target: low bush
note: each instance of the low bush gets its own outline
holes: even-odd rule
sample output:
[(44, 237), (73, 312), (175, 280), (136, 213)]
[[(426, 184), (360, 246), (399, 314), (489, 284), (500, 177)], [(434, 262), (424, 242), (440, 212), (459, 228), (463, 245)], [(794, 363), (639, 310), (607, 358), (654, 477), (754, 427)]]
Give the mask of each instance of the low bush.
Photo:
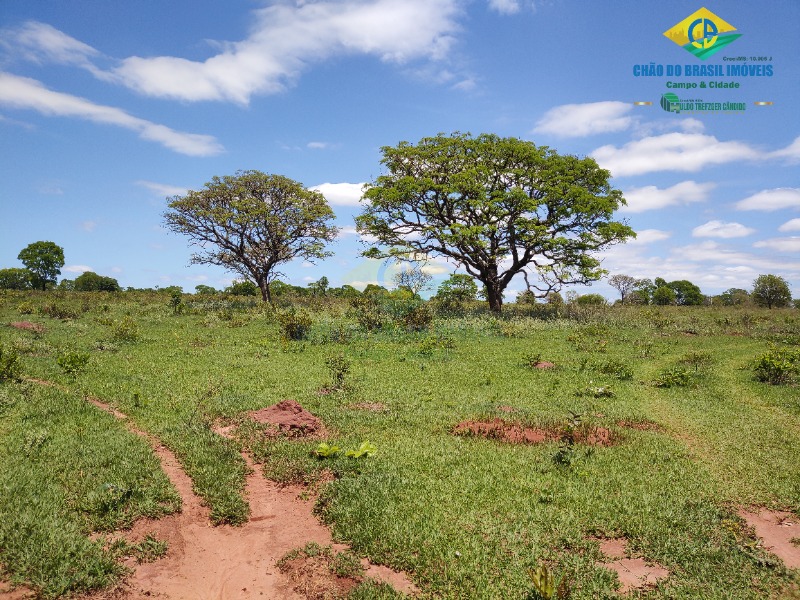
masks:
[(794, 382), (800, 374), (800, 350), (785, 348), (774, 348), (769, 351), (757, 359), (755, 366), (755, 376), (758, 381), (775, 385), (788, 384)]

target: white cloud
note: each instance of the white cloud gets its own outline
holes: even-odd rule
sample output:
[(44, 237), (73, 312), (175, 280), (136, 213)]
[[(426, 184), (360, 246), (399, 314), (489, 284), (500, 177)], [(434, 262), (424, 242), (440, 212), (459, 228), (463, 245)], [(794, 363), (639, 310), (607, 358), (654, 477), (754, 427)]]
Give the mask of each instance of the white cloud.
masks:
[(735, 207), (739, 210), (773, 211), (788, 208), (800, 209), (800, 188), (775, 188), (777, 189), (763, 190), (736, 203)]
[(186, 194), (188, 190), (187, 188), (143, 180), (139, 180), (135, 183), (150, 190), (160, 197), (169, 197), (177, 195), (182, 195)]
[(97, 225), (97, 221), (88, 220), (83, 222), (82, 222), (81, 226), (83, 230), (87, 232), (93, 232)]
[(721, 142), (713, 136), (696, 133), (674, 133), (648, 137), (630, 142), (619, 148), (612, 145), (602, 146), (591, 153), (602, 168), (610, 170), (613, 176), (628, 176), (660, 171), (680, 171), (695, 172), (710, 166), (742, 160), (752, 160), (762, 158), (761, 154), (746, 144), (738, 141)]
[(646, 229), (636, 232), (637, 235), (635, 239), (631, 239), (625, 243), (628, 245), (646, 245), (666, 240), (672, 236), (671, 232), (655, 229)]
[(94, 271), (92, 267), (84, 265), (70, 265), (63, 268), (64, 271), (71, 273), (75, 273), (80, 274), (85, 272)]
[(781, 225), (778, 230), (782, 232), (787, 232), (800, 231), (800, 218), (796, 218), (789, 221)]
[(779, 158), (800, 159), (800, 136), (798, 136), (790, 145), (783, 149), (771, 153), (771, 157)]
[(118, 108), (96, 104), (86, 99), (71, 95), (50, 90), (36, 80), (0, 72), (0, 104), (15, 108), (30, 109), (47, 116), (75, 117), (93, 122), (118, 126), (138, 133), (140, 138), (157, 142), (167, 148), (179, 153), (194, 156), (208, 156), (218, 154), (223, 151), (222, 147), (212, 136), (179, 132), (159, 124), (135, 117)]
[(793, 237), (778, 238), (774, 238), (761, 241), (754, 243), (754, 247), (761, 248), (766, 248), (780, 252), (795, 253), (800, 253), (800, 236), (791, 236)]
[(563, 105), (550, 109), (537, 123), (533, 132), (554, 135), (560, 137), (582, 137), (594, 134), (621, 131), (630, 128), (634, 122), (634, 117), (629, 114), (633, 108), (633, 104), (616, 101), (604, 101), (592, 103)]
[(693, 237), (737, 238), (752, 235), (756, 230), (735, 222), (723, 222), (716, 220), (711, 220), (704, 224), (694, 228), (692, 232)]
[(655, 186), (648, 186), (631, 189), (623, 193), (628, 205), (619, 209), (624, 212), (637, 213), (673, 206), (706, 201), (711, 190), (715, 187), (715, 183), (699, 183), (689, 180), (677, 184), (669, 188), (660, 189)]
[(360, 206), (359, 201), (362, 196), (362, 192), (364, 183), (324, 183), (308, 188), (321, 192), (330, 204), (344, 206)]
[(462, 80), (452, 86), (453, 88), (461, 91), (468, 92), (473, 90), (477, 87), (477, 83), (474, 78), (470, 77)]
[(490, 9), (494, 10), (501, 14), (509, 15), (518, 13), (521, 9), (520, 1), (516, 0), (489, 0), (489, 5)]
[(404, 64), (416, 59), (439, 60), (445, 58), (454, 42), (458, 27), (455, 19), (463, 10), (458, 0), (359, 0), (327, 1), (278, 3), (254, 11), (251, 30), (245, 40), (217, 44), (223, 51), (203, 61), (196, 61), (174, 56), (140, 57), (135, 56), (124, 59), (117, 67), (102, 76), (106, 79), (120, 83), (145, 95), (187, 101), (215, 100), (247, 104), (253, 94), (277, 94), (292, 84), (309, 65), (339, 55), (373, 55), (385, 62)]
[(326, 142), (312, 141), (307, 144), (307, 148), (312, 149), (325, 149), (329, 147), (331, 145)]
[(123, 271), (123, 269), (121, 267), (115, 266), (111, 268), (111, 272), (117, 274), (124, 272)]
[(98, 56), (99, 52), (93, 48), (69, 36), (47, 24), (29, 20), (17, 29), (6, 29), (0, 32), (0, 43), (9, 53), (39, 64), (48, 63), (75, 65), (94, 70), (90, 59)]

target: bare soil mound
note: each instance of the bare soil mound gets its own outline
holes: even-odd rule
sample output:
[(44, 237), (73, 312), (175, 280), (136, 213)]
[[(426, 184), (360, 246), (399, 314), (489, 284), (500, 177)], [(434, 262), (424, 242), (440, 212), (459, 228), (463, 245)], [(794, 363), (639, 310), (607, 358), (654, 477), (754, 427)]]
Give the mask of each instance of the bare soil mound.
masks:
[(747, 524), (754, 528), (757, 536), (763, 540), (764, 548), (778, 557), (783, 561), (787, 568), (794, 569), (800, 569), (800, 518), (788, 512), (766, 510), (762, 509), (755, 512), (750, 512), (743, 510), (739, 511), (739, 516), (745, 520)]
[(540, 360), (533, 364), (533, 367), (537, 369), (551, 369), (555, 367), (555, 364), (551, 362), (547, 361)]
[(39, 334), (44, 332), (45, 328), (40, 324), (34, 323), (27, 321), (20, 322), (13, 322), (8, 324), (8, 326), (18, 329), (30, 331)]
[[(539, 427), (528, 427), (521, 424), (507, 421), (499, 418), (486, 421), (469, 420), (458, 423), (452, 431), (455, 435), (470, 436), (477, 436), (517, 444), (534, 444), (561, 440), (564, 435), (564, 430), (559, 426)], [(611, 446), (615, 441), (613, 433), (605, 427), (583, 426), (575, 429), (572, 435), (576, 443), (594, 446)]]
[(601, 566), (617, 573), (621, 586), (621, 593), (626, 594), (632, 591), (652, 587), (660, 580), (669, 576), (669, 571), (662, 566), (642, 558), (627, 558), (627, 540), (623, 538), (599, 539), (601, 551), (610, 561), (601, 563)]
[(287, 399), (269, 407), (247, 413), (250, 418), (259, 423), (273, 425), (279, 432), (290, 435), (297, 436), (309, 435), (322, 432), (323, 423), (320, 419), (302, 407), (299, 403), (292, 399)]

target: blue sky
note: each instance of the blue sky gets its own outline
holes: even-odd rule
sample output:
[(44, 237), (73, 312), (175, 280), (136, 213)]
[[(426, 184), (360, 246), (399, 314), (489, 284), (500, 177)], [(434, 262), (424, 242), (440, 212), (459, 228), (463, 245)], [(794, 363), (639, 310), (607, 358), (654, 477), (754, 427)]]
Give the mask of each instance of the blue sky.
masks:
[[(603, 254), (604, 265), (610, 272), (650, 278), (689, 279), (711, 295), (732, 287), (750, 288), (757, 274), (776, 273), (788, 280), (796, 298), (800, 294), (800, 4), (795, 0), (757, 2), (674, 2), (559, 0), (227, 0), (142, 0), (127, 3), (98, 0), (4, 0), (0, 6), (0, 207), (0, 268), (21, 266), (15, 256), (30, 242), (50, 239), (66, 249), (62, 277), (73, 278), (86, 269), (117, 278), (122, 286), (226, 286), (234, 276), (212, 266), (188, 266), (191, 251), (185, 239), (162, 228), (167, 196), (198, 188), (213, 177), (251, 168), (287, 176), (325, 192), (342, 230), (332, 257), (314, 266), (300, 261), (284, 266), (285, 280), (301, 286), (326, 275), (333, 285), (391, 284), (390, 271), (357, 256), (362, 247), (353, 226), (361, 185), (380, 175), (380, 147), (454, 131), (514, 136), (567, 153), (595, 157), (630, 204), (620, 213), (639, 234), (638, 239)], [(734, 26), (742, 37), (703, 62), (662, 34), (703, 6)], [(742, 64), (772, 66), (773, 76), (699, 77), (635, 77), (633, 65), (731, 65), (739, 56), (767, 59)], [(745, 103), (744, 112), (668, 113), (658, 103), (670, 90), (684, 100)], [(666, 82), (702, 82), (739, 82), (739, 89), (668, 90)], [(454, 266), (436, 260), (425, 267), (440, 281)], [(612, 298), (616, 293), (603, 282), (591, 288)], [(507, 300), (525, 285), (521, 278), (510, 285)]]

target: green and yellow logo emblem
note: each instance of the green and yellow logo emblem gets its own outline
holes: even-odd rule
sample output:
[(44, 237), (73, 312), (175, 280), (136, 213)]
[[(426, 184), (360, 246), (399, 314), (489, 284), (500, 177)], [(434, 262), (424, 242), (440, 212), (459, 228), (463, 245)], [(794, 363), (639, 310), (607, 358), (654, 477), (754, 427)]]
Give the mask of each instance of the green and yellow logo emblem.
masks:
[(737, 29), (710, 11), (703, 7), (694, 13), (664, 32), (665, 36), (703, 61), (725, 47), (742, 35), (734, 33)]

